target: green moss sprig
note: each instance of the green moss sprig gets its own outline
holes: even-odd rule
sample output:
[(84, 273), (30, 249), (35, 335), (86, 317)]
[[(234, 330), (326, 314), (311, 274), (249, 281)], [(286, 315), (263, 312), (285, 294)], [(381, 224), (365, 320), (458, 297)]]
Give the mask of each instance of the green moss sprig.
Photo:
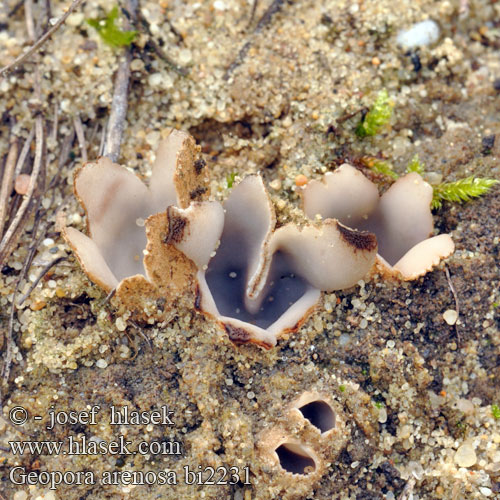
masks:
[(438, 184), (433, 186), (433, 191), (432, 208), (437, 209), (441, 207), (443, 201), (456, 202), (466, 202), (474, 198), (481, 196), (491, 189), (491, 187), (499, 182), (498, 180), (485, 178), (475, 178), (471, 176), (454, 182)]
[(237, 175), (236, 172), (232, 172), (226, 176), (226, 180), (228, 189), (231, 189), (235, 181), (236, 175)]
[(136, 31), (125, 31), (120, 29), (115, 23), (118, 18), (119, 12), (118, 6), (115, 6), (104, 18), (88, 19), (85, 21), (96, 30), (104, 42), (109, 45), (116, 48), (128, 46), (133, 42), (138, 32)]
[(406, 170), (407, 173), (415, 172), (421, 175), (423, 174), (425, 169), (423, 164), (420, 161), (418, 155), (414, 155), (413, 157), (408, 164)]
[[(499, 182), (498, 180), (485, 178), (475, 178), (472, 176), (453, 182), (436, 184), (432, 185), (433, 191), (433, 198), (431, 204), (431, 209), (437, 209), (441, 208), (443, 201), (454, 202), (460, 203), (469, 201), (473, 198), (479, 197), (489, 191), (491, 187)], [(370, 157), (363, 157), (362, 163), (375, 172), (390, 177), (394, 180), (398, 180), (399, 176), (393, 169), (389, 162)], [(424, 166), (420, 161), (417, 154), (410, 161), (406, 169), (406, 173), (415, 172), (425, 177), (425, 170)]]
[(500, 419), (500, 409), (498, 405), (496, 404), (492, 404), (491, 407), (492, 416), (493, 416), (495, 420), (496, 420)]
[(362, 160), (363, 164), (369, 168), (373, 171), (377, 173), (385, 175), (392, 178), (394, 180), (398, 180), (399, 176), (393, 169), (392, 165), (386, 161), (371, 157), (363, 157)]
[(383, 89), (379, 93), (373, 105), (364, 118), (362, 122), (359, 123), (356, 129), (356, 134), (362, 138), (369, 136), (373, 136), (377, 134), (385, 124), (387, 124), (392, 114), (393, 104), (389, 97), (387, 90)]

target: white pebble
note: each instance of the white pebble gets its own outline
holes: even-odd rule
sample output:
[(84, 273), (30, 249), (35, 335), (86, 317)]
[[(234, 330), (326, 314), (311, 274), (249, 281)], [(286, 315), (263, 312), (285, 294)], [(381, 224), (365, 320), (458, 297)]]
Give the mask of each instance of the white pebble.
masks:
[(227, 9), (228, 8), (224, 1), (220, 0), (216, 0), (213, 5), (214, 9), (219, 11), (223, 11)]
[(455, 325), (456, 322), (458, 318), (458, 314), (456, 310), (447, 309), (443, 314), (443, 317), (445, 321), (448, 325)]
[(26, 500), (28, 497), (27, 493), (23, 491), (17, 491), (13, 496), (13, 500)]
[(162, 81), (162, 75), (159, 73), (154, 73), (149, 76), (148, 81), (149, 85), (153, 87), (158, 87), (161, 85)]
[(415, 24), (406, 30), (402, 30), (398, 33), (397, 40), (397, 44), (401, 46), (403, 49), (408, 50), (414, 49), (418, 47), (429, 45), (437, 41), (439, 37), (440, 31), (438, 24), (432, 20), (427, 20)]
[(387, 413), (387, 409), (383, 406), (379, 409), (378, 416), (378, 422), (383, 424), (387, 422), (387, 417), (388, 417)]
[(479, 490), (482, 495), (486, 497), (487, 497), (491, 496), (492, 492), (492, 490), (488, 488), (484, 487), (480, 487)]
[(99, 368), (103, 369), (107, 367), (108, 365), (107, 361), (106, 360), (101, 358), (96, 362), (96, 366)]
[(464, 467), (466, 468), (475, 465), (477, 461), (477, 457), (475, 452), (471, 445), (466, 443), (459, 447), (456, 452), (454, 458), (455, 463), (460, 467)]
[(118, 317), (115, 322), (116, 328), (120, 331), (125, 331), (126, 327), (126, 323), (123, 319), (122, 317)]
[(277, 190), (281, 189), (282, 184), (280, 179), (275, 179), (269, 183), (269, 185), (273, 190)]
[(179, 59), (180, 64), (184, 65), (189, 64), (192, 60), (192, 54), (190, 50), (188, 49), (182, 49), (179, 53)]

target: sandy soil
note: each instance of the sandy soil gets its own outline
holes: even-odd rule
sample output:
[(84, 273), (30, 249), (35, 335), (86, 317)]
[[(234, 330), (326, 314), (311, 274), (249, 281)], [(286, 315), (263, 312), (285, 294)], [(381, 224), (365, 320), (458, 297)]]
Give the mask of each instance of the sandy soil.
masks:
[[(40, 189), (38, 225), (32, 215), (0, 274), (0, 341), (5, 365), (10, 324), (15, 344), (10, 378), (2, 386), (3, 419), (0, 423), (0, 498), (11, 500), (134, 498), (279, 499), (469, 499), (500, 498), (500, 423), (492, 405), (500, 405), (500, 381), (498, 186), (482, 198), (463, 205), (446, 203), (435, 215), (436, 232), (450, 232), (457, 249), (445, 264), (413, 283), (397, 283), (375, 277), (350, 290), (324, 295), (320, 305), (298, 332), (267, 352), (252, 346), (235, 347), (212, 321), (195, 312), (191, 297), (181, 297), (174, 312), (163, 323), (139, 324), (86, 278), (57, 229), (55, 216), (63, 210), (70, 224), (82, 230), (85, 215), (72, 192), (73, 172), (84, 160), (98, 157), (113, 97), (114, 77), (123, 51), (106, 46), (85, 20), (102, 16), (111, 4), (103, 0), (86, 0), (30, 61), (0, 80), (0, 173), (4, 171), (11, 138), (17, 136), (20, 150), (39, 116), (43, 117), (45, 143), (44, 170), (48, 190)], [(260, 172), (271, 194), (279, 224), (303, 218), (295, 177), (317, 178), (346, 161), (361, 167), (363, 156), (385, 158), (401, 173), (415, 153), (426, 166), (427, 177), (451, 181), (471, 175), (500, 179), (500, 58), (499, 3), (484, 1), (280, 1), (260, 0), (252, 19), (252, 2), (237, 0), (140, 1), (140, 10), (149, 27), (142, 23), (133, 46), (127, 118), (119, 161), (147, 179), (157, 146), (168, 126), (188, 130), (202, 147), (213, 200), (227, 197), (229, 179)], [(132, 455), (111, 452), (81, 455), (40, 452), (14, 455), (8, 441), (63, 442), (82, 437), (95, 443), (120, 441), (164, 443), (163, 454), (156, 449)], [(0, 60), (7, 65), (30, 44), (23, 5), (7, 0), (0, 7)], [(395, 106), (390, 123), (375, 137), (360, 139), (354, 132), (364, 108), (371, 106), (380, 88), (386, 88)], [(271, 459), (274, 439), (279, 433), (305, 446), (314, 459), (314, 470), (293, 475)], [(440, 24), (440, 39), (410, 55), (396, 46), (397, 33), (426, 18)], [(147, 413), (168, 406), (174, 425), (146, 423), (111, 425), (110, 406)], [(48, 19), (58, 18), (70, 2), (54, 1), (34, 3), (35, 35), (46, 29)], [(237, 467), (240, 479), (234, 484), (205, 485), (209, 466), (223, 473)], [(320, 402), (308, 420), (293, 403), (309, 392)], [(80, 481), (67, 475), (54, 491), (41, 482), (55, 472), (81, 471)], [(78, 412), (81, 421), (50, 425), (51, 407), (54, 412)], [(47, 264), (63, 256), (21, 304), (16, 304)], [(333, 410), (337, 426), (322, 434), (313, 421)], [(14, 407), (26, 408), (30, 418), (22, 427), (11, 424)], [(12, 484), (12, 468), (31, 474), (32, 484)], [(34, 140), (20, 172), (31, 173), (36, 152)], [(37, 253), (29, 272), (23, 273), (23, 264), (33, 243)], [(457, 324), (448, 326), (442, 313), (459, 308)], [(95, 425), (81, 416), (99, 404)], [(23, 198), (13, 193), (8, 204), (14, 211)], [(116, 484), (103, 484), (104, 474), (115, 473)], [(126, 471), (144, 475), (127, 485)], [(192, 483), (186, 470), (205, 473)], [(159, 484), (170, 477), (178, 484)], [(378, 177), (382, 190), (389, 180)], [(176, 71), (164, 56), (183, 69)], [(39, 70), (40, 94), (35, 90)], [(272, 2), (274, 13), (265, 15)], [(49, 184), (59, 170), (57, 183)]]

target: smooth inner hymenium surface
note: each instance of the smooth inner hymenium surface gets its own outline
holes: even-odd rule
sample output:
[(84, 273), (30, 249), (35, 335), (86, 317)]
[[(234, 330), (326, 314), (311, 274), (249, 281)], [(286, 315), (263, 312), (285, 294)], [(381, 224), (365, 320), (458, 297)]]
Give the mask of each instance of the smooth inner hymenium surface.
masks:
[(323, 433), (328, 431), (335, 427), (335, 414), (330, 406), (326, 402), (319, 400), (313, 401), (303, 406), (298, 408), (303, 415), (308, 420)]
[(310, 287), (304, 279), (293, 273), (289, 260), (284, 253), (278, 251), (274, 254), (268, 277), (262, 294), (263, 299), (255, 314), (247, 310), (244, 303), (249, 274), (249, 250), (250, 246), (246, 240), (246, 234), (242, 232), (231, 231), (230, 238), (226, 235), (228, 230), (224, 229), (221, 245), (217, 251), (216, 255), (210, 262), (206, 274), (206, 279), (220, 314), (238, 319), (265, 329), (272, 324), (292, 305), (303, 296)]
[(310, 457), (302, 446), (294, 443), (282, 443), (276, 450), (281, 466), (285, 470), (294, 474), (307, 474), (314, 471), (316, 467), (315, 465), (315, 461)]

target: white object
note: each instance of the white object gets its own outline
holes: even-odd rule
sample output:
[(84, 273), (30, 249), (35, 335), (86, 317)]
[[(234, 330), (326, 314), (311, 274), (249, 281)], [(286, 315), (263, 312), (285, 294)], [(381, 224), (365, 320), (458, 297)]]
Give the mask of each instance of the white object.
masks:
[(440, 33), (440, 29), (437, 23), (432, 20), (427, 20), (415, 24), (408, 29), (399, 31), (397, 38), (397, 44), (406, 50), (411, 50), (416, 48), (433, 44), (438, 40)]

